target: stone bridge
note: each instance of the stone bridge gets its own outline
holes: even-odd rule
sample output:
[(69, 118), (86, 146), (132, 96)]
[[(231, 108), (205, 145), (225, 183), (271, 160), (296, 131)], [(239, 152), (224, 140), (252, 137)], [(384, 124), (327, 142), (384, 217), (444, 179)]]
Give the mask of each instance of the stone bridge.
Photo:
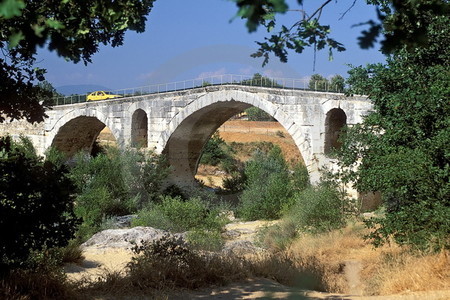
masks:
[(52, 146), (70, 155), (80, 150), (91, 151), (94, 142), (102, 129), (106, 126), (110, 129), (120, 147), (143, 147), (154, 148), (157, 153), (165, 153), (173, 170), (170, 182), (183, 186), (191, 185), (194, 179), (203, 147), (214, 132), (231, 117), (252, 106), (262, 109), (275, 118), (290, 134), (298, 148), (314, 182), (319, 180), (321, 167), (332, 164), (326, 155), (332, 148), (340, 146), (337, 140), (341, 126), (359, 123), (372, 107), (368, 99), (361, 96), (347, 97), (342, 94), (289, 89), (269, 88), (229, 84), (202, 87), (179, 91), (128, 97), (110, 100), (56, 106), (46, 112), (48, 116), (44, 124), (27, 125), (23, 122), (1, 123), (0, 134), (9, 133), (14, 136), (23, 133), (31, 138), (39, 153)]

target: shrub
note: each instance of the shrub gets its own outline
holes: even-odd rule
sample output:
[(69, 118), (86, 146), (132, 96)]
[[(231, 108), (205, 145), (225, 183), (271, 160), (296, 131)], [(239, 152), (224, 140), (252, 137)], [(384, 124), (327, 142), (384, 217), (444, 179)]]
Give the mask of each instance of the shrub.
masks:
[(191, 250), (186, 243), (172, 236), (166, 236), (161, 239), (152, 243), (145, 243), (141, 246), (133, 249), (135, 253), (140, 255), (135, 256), (128, 265), (130, 283), (138, 286), (142, 288), (155, 288), (159, 289), (170, 288), (185, 288), (192, 289), (219, 284), (224, 284), (237, 280), (241, 280), (249, 276), (249, 271), (247, 271), (246, 262), (236, 257), (227, 257), (203, 253)]
[(197, 229), (189, 232), (188, 231), (187, 240), (191, 248), (198, 250), (213, 251), (217, 251), (223, 248), (224, 242), (220, 231), (216, 230), (201, 230)]
[(276, 132), (276, 136), (281, 138), (285, 138), (286, 137), (283, 131), (279, 130), (277, 131)]
[(292, 191), (289, 174), (289, 170), (279, 147), (275, 146), (268, 154), (257, 152), (251, 160), (247, 162), (244, 173), (247, 179), (243, 193), (240, 198), (241, 203), (238, 209), (239, 216), (247, 220), (266, 219), (275, 219), (280, 217), (283, 207), (289, 204), (290, 199), (292, 195)]
[(304, 190), (308, 187), (310, 186), (309, 175), (308, 170), (306, 166), (299, 163), (295, 165), (294, 165), (291, 178), (292, 184), (292, 186), (295, 192), (300, 192)]
[(331, 186), (327, 184), (322, 183), (317, 186), (312, 186), (307, 188), (295, 196), (295, 203), (291, 209), (287, 212), (287, 217), (295, 221), (297, 230), (315, 233), (329, 231), (333, 229), (339, 228), (345, 225), (345, 214), (343, 210), (343, 201), (340, 197), (339, 192)]
[(226, 224), (227, 220), (223, 217), (219, 216), (220, 209), (217, 207), (212, 207), (198, 197), (194, 197), (184, 201), (179, 197), (175, 197), (165, 196), (160, 203), (151, 204), (146, 208), (140, 211), (137, 218), (133, 219), (132, 226), (149, 226), (174, 232), (183, 232), (194, 229), (207, 229), (212, 231), (221, 229)]
[(65, 168), (56, 166), (50, 162), (37, 157), (29, 147), (30, 143), (13, 142), (10, 137), (2, 137), (0, 141), (0, 227), (2, 241), (0, 245), (0, 272), (16, 267), (26, 267), (32, 252), (55, 247), (65, 246), (74, 235), (77, 226), (79, 222), (73, 211), (74, 193), (74, 185), (66, 176), (67, 172)]
[(242, 170), (236, 171), (231, 173), (229, 177), (224, 177), (222, 185), (224, 190), (228, 192), (234, 193), (242, 191), (245, 187), (246, 179), (245, 174), (243, 168)]
[(71, 170), (70, 175), (76, 184), (78, 192), (75, 209), (77, 216), (82, 217), (84, 221), (79, 232), (80, 237), (85, 238), (100, 230), (103, 220), (113, 216), (129, 214), (135, 212), (140, 208), (145, 206), (147, 202), (155, 201), (159, 196), (162, 180), (169, 174), (164, 158), (152, 154), (147, 155), (134, 150), (121, 150), (109, 147), (107, 152), (94, 157), (90, 157), (79, 153), (75, 158), (75, 163)]
[(294, 239), (298, 236), (295, 221), (290, 218), (285, 217), (280, 223), (265, 227), (258, 231), (256, 240), (259, 245), (273, 252), (279, 252), (286, 249)]
[(251, 107), (245, 110), (245, 111), (248, 117), (248, 120), (251, 121), (276, 121), (272, 116), (263, 110), (259, 108), (255, 107)]
[(232, 172), (236, 167), (236, 161), (233, 157), (234, 153), (232, 148), (221, 138), (218, 132), (215, 132), (208, 141), (204, 147), (201, 157), (200, 162), (202, 164), (210, 165), (215, 166), (220, 166), (224, 171), (228, 172)]

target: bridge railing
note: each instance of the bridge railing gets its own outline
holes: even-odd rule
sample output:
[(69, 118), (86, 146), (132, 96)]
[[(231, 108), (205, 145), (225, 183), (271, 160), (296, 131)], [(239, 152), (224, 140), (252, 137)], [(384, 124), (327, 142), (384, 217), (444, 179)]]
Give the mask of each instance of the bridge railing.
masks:
[[(225, 85), (239, 85), (265, 87), (296, 90), (307, 90), (331, 92), (343, 92), (337, 86), (333, 86), (327, 81), (315, 81), (313, 85), (309, 84), (309, 79), (281, 78), (269, 78), (264, 76), (255, 78), (254, 76), (229, 74), (224, 74), (188, 80), (159, 84), (108, 91), (113, 94), (125, 97), (164, 93), (169, 92), (186, 90), (208, 86)], [(87, 102), (87, 94), (81, 94), (62, 97), (55, 97), (53, 101), (54, 105), (61, 105)]]

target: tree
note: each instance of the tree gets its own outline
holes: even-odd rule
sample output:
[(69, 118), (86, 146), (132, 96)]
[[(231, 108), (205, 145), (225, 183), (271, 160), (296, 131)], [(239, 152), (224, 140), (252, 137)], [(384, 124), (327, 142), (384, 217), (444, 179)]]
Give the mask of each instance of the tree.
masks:
[(78, 1), (66, 0), (45, 0), (41, 1), (21, 0), (9, 0), (0, 2), (0, 49), (5, 54), (4, 58), (0, 58), (0, 92), (2, 96), (0, 100), (0, 122), (4, 121), (5, 117), (15, 119), (24, 118), (31, 122), (42, 121), (45, 116), (44, 106), (39, 103), (44, 98), (50, 98), (51, 94), (40, 87), (34, 85), (35, 80), (44, 81), (45, 70), (34, 68), (36, 48), (47, 45), (48, 49), (69, 60), (75, 62), (82, 61), (86, 64), (91, 62), (91, 56), (98, 51), (100, 43), (116, 47), (123, 43), (124, 34), (127, 29), (139, 32), (144, 31), (146, 18), (152, 7), (154, 0), (128, 0), (106, 1), (98, 0), (86, 1), (81, 5)]
[(19, 143), (13, 142), (10, 137), (1, 137), (0, 142), (0, 229), (2, 239), (0, 246), (0, 273), (16, 267), (26, 267), (27, 261), (33, 251), (37, 251), (48, 248), (65, 246), (74, 235), (79, 220), (75, 216), (73, 211), (74, 195), (74, 186), (66, 176), (66, 169), (62, 166), (57, 166), (36, 156), (30, 142), (24, 139)]
[(47, 106), (55, 105), (55, 98), (59, 97), (63, 97), (65, 96), (61, 94), (57, 92), (57, 91), (50, 82), (49, 82), (45, 80), (43, 81), (38, 83), (37, 85), (38, 89), (39, 87), (43, 92), (44, 90), (49, 97), (45, 97), (41, 100), (44, 105), (49, 105)]
[(293, 191), (289, 170), (280, 148), (278, 146), (274, 146), (269, 153), (264, 153), (260, 151), (256, 152), (251, 159), (245, 164), (244, 174), (246, 181), (244, 191), (240, 197), (241, 203), (238, 208), (238, 212), (241, 217), (247, 220), (266, 219), (278, 219), (281, 215), (282, 209), (286, 207), (290, 202)]
[(343, 92), (345, 88), (345, 78), (340, 75), (334, 75), (330, 80), (329, 86), (329, 90), (335, 92)]
[(450, 247), (450, 225), (448, 217), (450, 213), (450, 168), (450, 100), (450, 51), (448, 47), (450, 40), (450, 29), (448, 25), (448, 18), (433, 15), (433, 11), (424, 11), (422, 18), (427, 18), (427, 35), (430, 45), (426, 48), (417, 48), (413, 51), (406, 45), (387, 58), (387, 64), (377, 64), (354, 68), (349, 71), (350, 92), (368, 95), (374, 106), (374, 111), (365, 118), (363, 123), (347, 130), (340, 156), (340, 163), (345, 171), (341, 174), (344, 181), (351, 182), (361, 192), (380, 191), (386, 208), (386, 217), (372, 219), (367, 224), (374, 229), (370, 236), (377, 246), (393, 237), (400, 244), (413, 245), (421, 249), (437, 249)]
[[(303, 17), (291, 26), (282, 25), (280, 30), (274, 34), (273, 32), (277, 22), (275, 18), (276, 14), (283, 14), (290, 10), (285, 0), (234, 0), (238, 8), (237, 16), (247, 19), (246, 25), (249, 31), (255, 31), (259, 26), (263, 26), (270, 35), (264, 42), (257, 42), (259, 49), (251, 56), (256, 57), (264, 57), (263, 66), (269, 61), (269, 54), (274, 54), (283, 62), (287, 62), (288, 50), (292, 50), (301, 54), (306, 47), (313, 47), (315, 51), (327, 48), (331, 57), (333, 50), (342, 51), (346, 50), (343, 44), (331, 38), (330, 26), (321, 24), (320, 19), (322, 12), (332, 0), (323, 0), (315, 11), (310, 12), (300, 9)], [(361, 48), (365, 49), (373, 47), (379, 35), (384, 34), (384, 40), (381, 41), (382, 49), (385, 53), (391, 53), (401, 47), (406, 46), (407, 51), (414, 50), (417, 46), (424, 47), (430, 46), (430, 41), (426, 34), (426, 29), (431, 21), (424, 16), (423, 12), (426, 11), (437, 16), (447, 16), (450, 12), (450, 3), (446, 0), (431, 0), (413, 1), (391, 0), (366, 0), (367, 3), (376, 7), (379, 15), (379, 21), (368, 20), (365, 24), (369, 26), (369, 30), (363, 30), (358, 40)], [(297, 0), (299, 5), (303, 4), (304, 0)]]
[[(269, 87), (282, 87), (277, 81), (268, 77), (264, 76), (259, 73), (255, 73), (251, 79), (242, 80), (239, 84), (246, 85), (254, 86)], [(273, 117), (266, 112), (256, 107), (251, 107), (245, 110), (248, 117), (248, 120), (253, 121), (276, 121)]]
[(263, 110), (257, 107), (251, 107), (245, 110), (249, 121), (267, 121), (271, 122), (276, 121), (272, 116)]
[(246, 85), (254, 86), (269, 87), (282, 87), (277, 81), (268, 77), (264, 76), (259, 73), (255, 73), (251, 79), (242, 80), (239, 84)]
[(317, 74), (313, 74), (310, 79), (309, 83), (308, 84), (309, 89), (316, 91), (328, 91), (329, 85), (329, 84), (328, 80), (321, 75)]

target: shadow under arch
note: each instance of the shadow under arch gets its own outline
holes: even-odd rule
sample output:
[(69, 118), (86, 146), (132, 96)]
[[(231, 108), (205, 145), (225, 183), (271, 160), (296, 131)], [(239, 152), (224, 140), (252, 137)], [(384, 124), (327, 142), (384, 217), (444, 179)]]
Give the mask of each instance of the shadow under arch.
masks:
[(347, 116), (345, 112), (340, 108), (333, 108), (327, 112), (325, 120), (325, 130), (324, 153), (329, 155), (335, 149), (340, 149), (341, 143), (339, 139), (341, 132), (342, 128), (347, 125)]
[(95, 142), (100, 133), (106, 126), (105, 124), (95, 117), (89, 116), (79, 116), (70, 120), (60, 127), (53, 139), (51, 146), (64, 153), (66, 157), (71, 157), (80, 151), (91, 153)]
[(131, 143), (132, 147), (143, 148), (141, 147), (148, 148), (148, 117), (146, 112), (142, 109), (136, 109), (132, 115), (131, 132)]
[(200, 157), (204, 146), (214, 132), (225, 122), (233, 116), (252, 106), (258, 107), (271, 115), (284, 127), (294, 140), (301, 155), (303, 160), (307, 166), (310, 164), (311, 150), (306, 145), (309, 143), (302, 134), (302, 129), (289, 119), (287, 115), (279, 109), (270, 101), (263, 99), (252, 93), (234, 91), (232, 98), (227, 100), (218, 98), (213, 92), (201, 97), (187, 106), (174, 117), (169, 124), (168, 128), (161, 136), (158, 142), (159, 151), (166, 156), (172, 169), (171, 175), (168, 182), (184, 187), (195, 186), (195, 181), (194, 177), (197, 171)]

